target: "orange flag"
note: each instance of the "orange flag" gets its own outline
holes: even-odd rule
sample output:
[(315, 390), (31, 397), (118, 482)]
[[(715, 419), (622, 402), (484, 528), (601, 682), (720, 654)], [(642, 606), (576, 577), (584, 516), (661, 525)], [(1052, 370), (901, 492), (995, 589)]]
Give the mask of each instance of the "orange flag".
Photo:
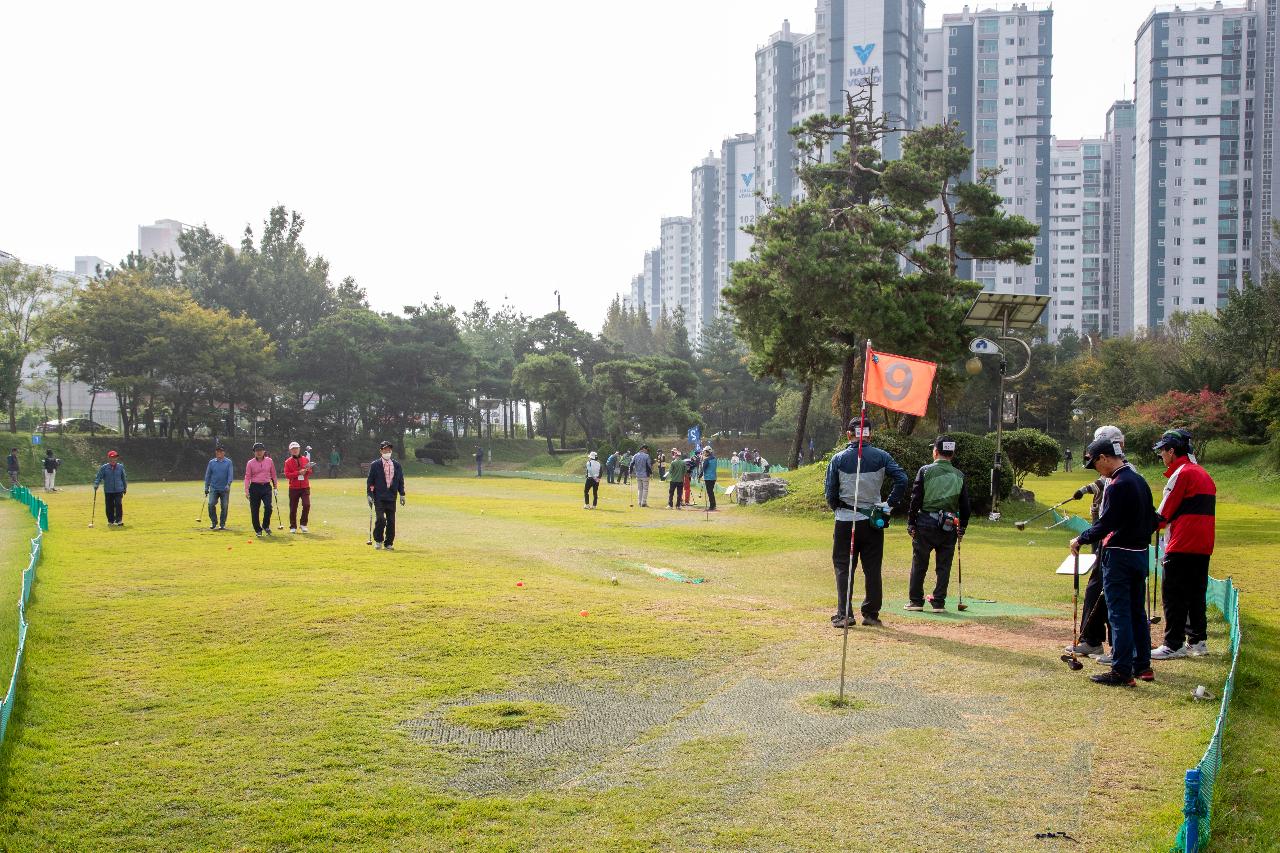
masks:
[(937, 368), (935, 363), (874, 351), (868, 347), (864, 389), (864, 401), (895, 411), (917, 416), (925, 416)]

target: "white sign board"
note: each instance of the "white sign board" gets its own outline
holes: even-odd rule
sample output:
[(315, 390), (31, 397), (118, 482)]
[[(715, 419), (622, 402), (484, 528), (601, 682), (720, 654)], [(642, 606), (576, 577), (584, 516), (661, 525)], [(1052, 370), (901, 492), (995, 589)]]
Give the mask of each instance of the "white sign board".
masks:
[[(1096, 554), (1085, 554), (1081, 553), (1079, 557), (1079, 573), (1082, 577), (1087, 574), (1094, 566), (1096, 561)], [(1056, 571), (1056, 574), (1069, 576), (1074, 574), (1075, 557), (1069, 554), (1063, 561)]]

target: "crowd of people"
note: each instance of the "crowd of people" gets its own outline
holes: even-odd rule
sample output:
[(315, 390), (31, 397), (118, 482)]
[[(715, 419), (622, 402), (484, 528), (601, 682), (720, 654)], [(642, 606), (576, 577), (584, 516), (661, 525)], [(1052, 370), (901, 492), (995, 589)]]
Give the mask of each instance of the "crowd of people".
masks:
[(605, 475), (608, 484), (629, 485), (634, 477), (637, 502), (640, 507), (649, 507), (650, 481), (654, 476), (668, 483), (667, 508), (677, 510), (692, 507), (692, 492), (696, 485), (702, 496), (696, 508), (711, 512), (718, 511), (715, 490), (719, 472), (718, 460), (710, 443), (686, 453), (675, 447), (652, 456), (648, 444), (642, 444), (635, 454), (622, 450), (608, 453), (602, 465), (597, 451), (589, 452), (585, 465), (585, 480), (583, 492), (583, 509), (590, 510), (597, 508), (601, 475)]
[[(1067, 653), (1090, 656), (1108, 669), (1091, 677), (1102, 685), (1134, 686), (1137, 680), (1155, 680), (1151, 662), (1207, 654), (1206, 599), (1210, 559), (1214, 545), (1216, 486), (1194, 457), (1191, 433), (1184, 429), (1166, 431), (1152, 449), (1164, 465), (1167, 484), (1157, 508), (1147, 482), (1125, 456), (1125, 437), (1116, 426), (1100, 426), (1084, 454), (1083, 465), (1100, 476), (1075, 492), (1074, 499), (1092, 495), (1091, 525), (1068, 544), (1074, 556), (1087, 544), (1097, 553), (1097, 568), (1088, 577), (1083, 608), (1085, 616)], [(864, 626), (881, 626), (883, 545), (890, 517), (905, 507), (907, 532), (913, 543), (906, 610), (945, 613), (952, 562), (972, 515), (965, 475), (953, 465), (958, 442), (946, 434), (933, 443), (933, 462), (921, 467), (909, 489), (907, 474), (889, 454), (873, 444), (870, 429), (855, 419), (847, 427), (848, 446), (832, 457), (824, 483), (827, 502), (835, 514), (832, 557), (838, 601), (831, 623), (842, 630), (858, 624), (853, 602), (853, 575), (860, 563), (865, 583), (860, 612)], [(1147, 609), (1150, 549), (1154, 536), (1160, 537), (1164, 634), (1159, 646), (1150, 648), (1151, 619)], [(936, 577), (931, 594), (923, 594), (931, 557)], [(891, 484), (887, 498), (882, 499), (887, 477)]]

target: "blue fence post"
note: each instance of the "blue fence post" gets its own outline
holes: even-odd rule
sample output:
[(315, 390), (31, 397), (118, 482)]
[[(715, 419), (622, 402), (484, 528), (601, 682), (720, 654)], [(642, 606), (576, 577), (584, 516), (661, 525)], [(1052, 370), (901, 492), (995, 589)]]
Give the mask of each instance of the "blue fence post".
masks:
[(1199, 842), (1199, 799), (1201, 779), (1201, 773), (1197, 768), (1186, 771), (1185, 782), (1184, 814), (1185, 818), (1185, 853), (1197, 853)]

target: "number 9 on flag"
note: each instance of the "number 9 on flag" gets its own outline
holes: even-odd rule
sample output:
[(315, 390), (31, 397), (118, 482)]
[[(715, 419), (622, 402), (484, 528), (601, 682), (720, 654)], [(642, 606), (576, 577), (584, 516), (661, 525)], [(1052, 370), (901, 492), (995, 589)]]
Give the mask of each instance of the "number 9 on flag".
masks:
[(868, 349), (865, 378), (864, 395), (867, 403), (881, 406), (890, 410), (917, 416), (925, 416), (936, 372), (936, 363), (875, 351)]

